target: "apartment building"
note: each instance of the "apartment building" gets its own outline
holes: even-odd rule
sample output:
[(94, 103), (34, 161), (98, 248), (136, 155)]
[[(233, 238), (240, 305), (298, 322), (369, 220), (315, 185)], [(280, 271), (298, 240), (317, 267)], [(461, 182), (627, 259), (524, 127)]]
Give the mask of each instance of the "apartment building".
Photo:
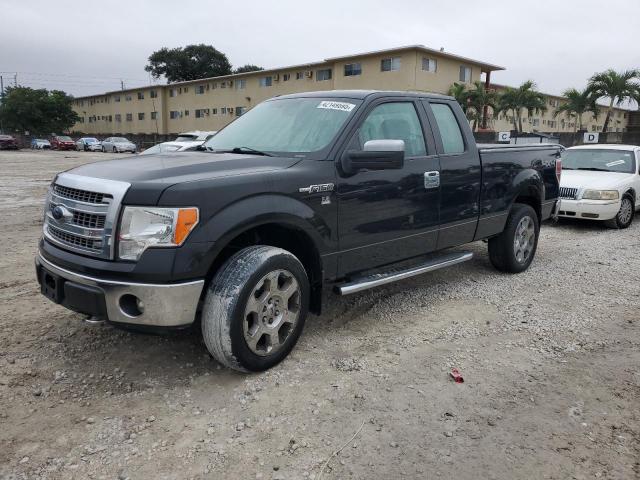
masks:
[[(565, 97), (543, 93), (545, 97), (547, 110), (543, 112), (534, 112), (530, 116), (525, 110), (522, 117), (522, 132), (537, 132), (560, 133), (577, 131), (579, 122), (577, 118), (563, 113), (554, 116), (555, 111), (567, 101)], [(488, 128), (497, 131), (509, 131), (514, 129), (513, 113), (500, 113), (496, 116), (489, 108), (489, 115)], [(607, 110), (607, 106), (601, 106), (598, 117), (589, 112), (582, 115), (582, 128), (591, 132), (602, 132)], [(629, 119), (629, 109), (613, 108), (608, 128), (608, 132), (622, 132), (626, 130)], [(503, 85), (492, 84), (492, 88), (498, 91), (505, 89)]]
[(73, 129), (79, 132), (96, 135), (131, 134), (170, 134), (191, 130), (219, 130), (235, 118), (262, 101), (279, 95), (309, 91), (343, 89), (413, 90), (446, 93), (453, 82), (471, 83), (477, 80), (485, 81), (492, 71), (503, 70), (503, 67), (418, 45), (397, 48), (326, 59), (322, 61), (254, 72), (109, 92), (97, 95), (75, 98), (74, 107), (81, 120)]

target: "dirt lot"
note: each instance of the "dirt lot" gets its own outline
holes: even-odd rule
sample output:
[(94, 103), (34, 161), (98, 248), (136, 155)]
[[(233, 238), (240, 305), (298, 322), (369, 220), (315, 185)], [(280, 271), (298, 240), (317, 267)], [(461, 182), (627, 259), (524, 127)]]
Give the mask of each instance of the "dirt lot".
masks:
[[(330, 454), (358, 435), (325, 467), (322, 478), (565, 479), (640, 479), (640, 220), (626, 231), (608, 230), (596, 223), (545, 224), (535, 262), (529, 271), (516, 276), (499, 274), (490, 267), (484, 243), (473, 244), (475, 259), (467, 264), (347, 298), (328, 296), (324, 315), (310, 317), (298, 347), (284, 363), (264, 374), (245, 375), (222, 369), (209, 357), (198, 334), (191, 332), (161, 337), (123, 332), (108, 326), (93, 326), (39, 295), (32, 261), (40, 237), (43, 193), (56, 172), (87, 162), (113, 156), (101, 154), (23, 151), (16, 153), (0, 152), (0, 231), (0, 478), (147, 479), (318, 478)], [(457, 385), (447, 375), (452, 366), (460, 369), (466, 382)]]

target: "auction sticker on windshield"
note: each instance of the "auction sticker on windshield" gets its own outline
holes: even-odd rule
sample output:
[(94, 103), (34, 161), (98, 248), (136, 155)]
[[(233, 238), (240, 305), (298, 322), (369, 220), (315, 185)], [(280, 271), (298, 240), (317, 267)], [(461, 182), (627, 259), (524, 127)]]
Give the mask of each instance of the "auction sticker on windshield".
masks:
[(342, 111), (351, 112), (356, 105), (349, 103), (345, 102), (327, 101), (322, 101), (316, 108), (327, 109), (338, 110)]

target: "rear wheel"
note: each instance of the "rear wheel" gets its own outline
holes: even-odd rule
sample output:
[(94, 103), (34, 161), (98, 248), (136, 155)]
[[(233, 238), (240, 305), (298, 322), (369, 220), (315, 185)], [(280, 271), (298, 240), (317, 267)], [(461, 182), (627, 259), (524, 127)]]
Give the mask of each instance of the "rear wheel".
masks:
[(490, 239), (488, 243), (489, 257), (494, 267), (503, 272), (518, 273), (527, 269), (533, 260), (536, 251), (539, 234), (539, 222), (535, 210), (529, 205), (515, 203), (511, 211), (502, 234)]
[(612, 228), (623, 229), (628, 228), (631, 224), (633, 220), (635, 207), (633, 200), (630, 195), (625, 195), (622, 199), (620, 208), (618, 212), (614, 218), (606, 222), (607, 226)]
[(266, 246), (252, 246), (237, 252), (222, 266), (209, 285), (202, 313), (202, 332), (206, 346), (215, 359), (227, 367), (243, 371), (261, 371), (272, 367), (284, 359), (294, 347), (302, 331), (308, 310), (309, 296), (309, 283), (305, 269), (298, 259), (288, 251), (279, 248)]

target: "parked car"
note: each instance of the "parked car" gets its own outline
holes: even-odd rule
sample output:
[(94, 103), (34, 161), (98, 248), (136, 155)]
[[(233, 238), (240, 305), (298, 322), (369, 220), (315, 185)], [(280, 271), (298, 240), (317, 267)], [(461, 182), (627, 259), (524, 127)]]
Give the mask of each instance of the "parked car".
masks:
[(0, 134), (0, 150), (8, 150), (12, 149), (15, 150), (19, 149), (19, 147), (17, 141), (13, 136), (9, 135)]
[(89, 151), (91, 145), (100, 143), (96, 138), (92, 137), (83, 137), (79, 139), (75, 142), (76, 150), (81, 151)]
[(57, 150), (75, 150), (75, 143), (71, 137), (59, 135), (59, 136), (52, 136), (50, 142), (52, 149)]
[(136, 146), (134, 143), (123, 137), (110, 137), (105, 139), (101, 143), (101, 150), (104, 152), (109, 152), (118, 153), (127, 152), (136, 153)]
[[(204, 341), (211, 354), (226, 366), (245, 371), (266, 370), (286, 357), (299, 339), (308, 312), (320, 313), (324, 286), (343, 296), (470, 260), (472, 252), (446, 249), (487, 239), (490, 262), (500, 271), (516, 273), (527, 269), (535, 257), (541, 223), (550, 217), (557, 202), (561, 165), (559, 145), (477, 146), (463, 110), (453, 98), (434, 94), (366, 91), (327, 91), (275, 97), (258, 105), (205, 142), (206, 152), (174, 152), (157, 159), (147, 156), (87, 164), (57, 175), (48, 192), (42, 238), (35, 263), (42, 294), (70, 309), (115, 323), (151, 327), (189, 327), (199, 318)], [(92, 204), (91, 217), (75, 215), (78, 196)], [(87, 220), (95, 228), (85, 229)]]
[(102, 151), (102, 142), (98, 141), (94, 143), (91, 143), (88, 147), (88, 151), (92, 151), (93, 152), (98, 151)]
[(204, 144), (204, 141), (186, 141), (184, 142), (164, 142), (153, 146), (141, 152), (140, 151), (140, 155), (146, 155), (162, 153), (175, 152), (190, 151), (194, 151), (198, 150), (200, 146)]
[(587, 219), (605, 221), (607, 225), (616, 228), (626, 228), (631, 225), (635, 212), (640, 206), (640, 177), (638, 168), (640, 163), (640, 146), (620, 145), (596, 144), (568, 148), (563, 156), (563, 170), (560, 193), (561, 199), (558, 215), (562, 217)]
[(51, 149), (51, 144), (48, 140), (44, 139), (37, 139), (35, 138), (31, 140), (30, 148), (33, 149)]

